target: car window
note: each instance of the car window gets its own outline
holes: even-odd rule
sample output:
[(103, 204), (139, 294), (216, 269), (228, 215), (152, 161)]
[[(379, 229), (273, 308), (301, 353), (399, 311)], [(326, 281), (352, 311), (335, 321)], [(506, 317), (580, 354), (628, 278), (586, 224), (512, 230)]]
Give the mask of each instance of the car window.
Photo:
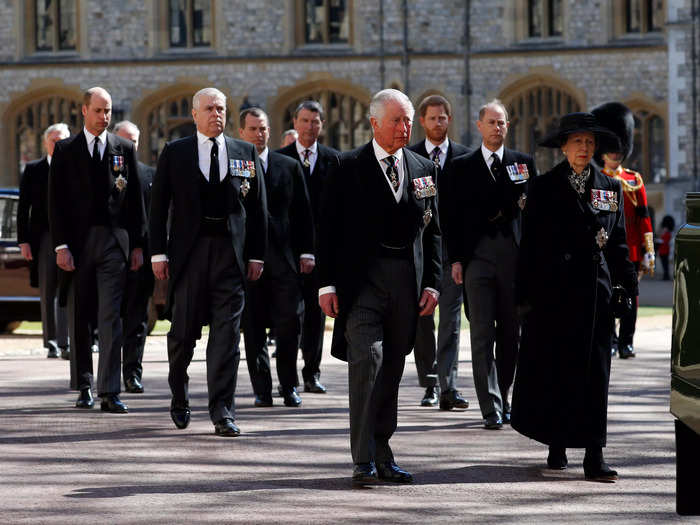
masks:
[(9, 196), (0, 196), (0, 241), (16, 241), (17, 237), (17, 219), (16, 208), (18, 201), (17, 199)]

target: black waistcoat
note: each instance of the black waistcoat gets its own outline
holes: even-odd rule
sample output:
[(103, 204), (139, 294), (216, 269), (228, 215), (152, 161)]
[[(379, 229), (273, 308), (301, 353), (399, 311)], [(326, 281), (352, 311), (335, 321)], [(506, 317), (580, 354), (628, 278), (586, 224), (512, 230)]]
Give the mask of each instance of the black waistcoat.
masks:
[(411, 246), (415, 233), (412, 224), (413, 219), (411, 211), (408, 187), (408, 172), (404, 170), (405, 173), (400, 201), (397, 203), (393, 194), (387, 183), (385, 176), (380, 178), (379, 184), (383, 193), (383, 201), (385, 204), (383, 223), (376, 226), (381, 229), (380, 238), (380, 243), (386, 246), (405, 248)]

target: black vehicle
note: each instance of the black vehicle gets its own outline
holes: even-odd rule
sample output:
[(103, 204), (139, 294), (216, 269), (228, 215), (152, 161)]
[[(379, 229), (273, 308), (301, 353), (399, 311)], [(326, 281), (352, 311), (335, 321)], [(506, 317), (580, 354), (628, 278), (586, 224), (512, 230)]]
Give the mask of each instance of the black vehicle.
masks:
[(19, 201), (19, 190), (12, 189), (0, 189), (0, 333), (12, 330), (18, 326), (21, 321), (41, 321), (39, 289), (30, 287), (30, 263), (23, 258), (17, 240), (17, 208)]

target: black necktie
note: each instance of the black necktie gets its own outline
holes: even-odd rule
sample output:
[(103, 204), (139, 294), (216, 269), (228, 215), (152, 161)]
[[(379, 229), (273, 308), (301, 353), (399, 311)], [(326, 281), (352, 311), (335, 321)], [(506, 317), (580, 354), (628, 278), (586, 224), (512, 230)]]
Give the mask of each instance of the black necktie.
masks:
[(95, 137), (94, 142), (92, 157), (93, 161), (99, 163), (101, 159), (100, 160), (99, 145), (99, 141), (97, 137)]
[(212, 142), (210, 165), (209, 179), (210, 183), (216, 184), (220, 183), (220, 176), (218, 154), (218, 145), (215, 138), (209, 138)]
[(493, 153), (491, 157), (492, 158), (491, 171), (495, 178), (497, 182), (500, 182), (502, 178), (502, 165), (500, 160), (497, 154)]

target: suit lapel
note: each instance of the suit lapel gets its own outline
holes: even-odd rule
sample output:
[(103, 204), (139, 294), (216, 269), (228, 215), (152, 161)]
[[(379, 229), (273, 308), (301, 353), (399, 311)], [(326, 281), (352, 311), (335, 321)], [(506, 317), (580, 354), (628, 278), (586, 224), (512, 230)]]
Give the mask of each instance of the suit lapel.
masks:
[(230, 167), (230, 160), (243, 160), (243, 156), (240, 150), (236, 145), (233, 139), (227, 136), (224, 136), (226, 146), (227, 158), (227, 172), (230, 176), (230, 184), (234, 186), (238, 194), (240, 189), (241, 181), (240, 177), (234, 177)]
[(78, 171), (81, 175), (85, 184), (91, 184), (91, 155), (88, 149), (86, 137), (83, 130), (81, 130), (74, 140), (73, 147), (78, 154), (76, 156), (80, 165)]

